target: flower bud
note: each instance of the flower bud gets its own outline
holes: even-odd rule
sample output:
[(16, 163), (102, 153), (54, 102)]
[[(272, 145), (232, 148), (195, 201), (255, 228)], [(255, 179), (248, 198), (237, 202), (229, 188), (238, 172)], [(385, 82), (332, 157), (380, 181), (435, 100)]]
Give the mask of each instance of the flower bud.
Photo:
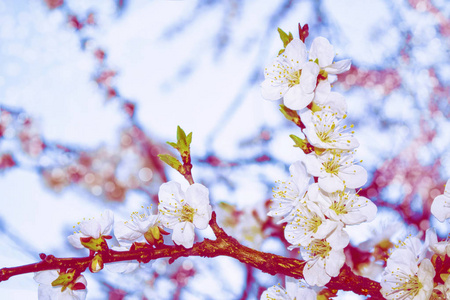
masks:
[(91, 263), (89, 266), (89, 270), (93, 273), (94, 273), (98, 272), (102, 270), (104, 265), (102, 257), (100, 254), (96, 254), (98, 255), (95, 255), (91, 262)]

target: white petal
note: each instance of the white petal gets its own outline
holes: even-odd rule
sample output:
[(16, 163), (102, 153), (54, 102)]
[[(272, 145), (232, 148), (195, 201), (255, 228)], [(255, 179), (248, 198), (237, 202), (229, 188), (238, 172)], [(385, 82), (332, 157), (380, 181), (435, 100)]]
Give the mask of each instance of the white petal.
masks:
[(183, 222), (176, 224), (174, 228), (173, 229), (172, 239), (176, 245), (182, 245), (186, 248), (192, 248), (195, 236), (194, 230), (194, 226), (192, 223), (188, 222)]
[(303, 270), (303, 274), (305, 279), (308, 284), (312, 286), (315, 285), (319, 286), (323, 286), (328, 283), (331, 279), (331, 277), (326, 273), (325, 268), (321, 259), (318, 259), (316, 262), (308, 261)]
[(330, 251), (329, 255), (326, 260), (325, 269), (325, 270), (329, 276), (334, 277), (338, 275), (341, 269), (345, 262), (345, 255), (343, 249), (338, 251), (334, 251), (334, 250)]
[(68, 240), (70, 244), (76, 248), (82, 249), (83, 248), (85, 247), (81, 244), (80, 238), (82, 237), (86, 237), (83, 234), (79, 233), (75, 233), (69, 236), (68, 235)]
[(450, 198), (444, 194), (436, 197), (432, 203), (431, 208), (431, 212), (440, 222), (444, 222), (445, 219), (450, 218)]
[(340, 172), (339, 172), (338, 176), (342, 179), (344, 184), (349, 188), (358, 188), (364, 185), (367, 181), (367, 171), (361, 166), (357, 165), (353, 165), (346, 168)]
[(134, 241), (141, 237), (145, 232), (141, 232), (134, 230), (133, 230), (123, 222), (118, 222), (115, 224), (114, 233), (115, 237), (119, 240)]
[(305, 165), (300, 161), (296, 162), (290, 166), (289, 170), (291, 175), (292, 175), (292, 180), (295, 184), (298, 189), (299, 193), (304, 193), (306, 190), (308, 186), (311, 179), (311, 176), (308, 175)]
[(272, 79), (268, 78), (261, 83), (261, 94), (264, 99), (274, 101), (278, 100), (284, 96), (289, 89), (288, 84), (282, 85), (276, 82), (272, 82)]
[(319, 73), (320, 69), (320, 68), (316, 63), (312, 62), (308, 62), (304, 65), (300, 78), (300, 87), (301, 85), (303, 91), (308, 94), (313, 92), (315, 90), (317, 82), (317, 77)]
[(286, 283), (285, 282), (286, 287), (286, 291), (291, 298), (293, 298), (297, 295), (299, 288), (299, 281), (296, 279), (292, 277), (287, 276), (285, 277)]
[(342, 228), (342, 224), (340, 228), (339, 227), (326, 239), (330, 244), (333, 249), (337, 251), (337, 250), (345, 248), (349, 243), (349, 237), (348, 233), (344, 230)]
[(305, 93), (302, 89), (300, 85), (296, 85), (292, 87), (291, 87), (286, 93), (284, 97), (284, 102), (283, 100), (285, 106), (293, 110), (299, 110), (306, 107), (312, 100), (314, 96), (314, 94), (313, 93), (309, 94)]
[(315, 96), (314, 101), (317, 105), (322, 106), (324, 105), (325, 101), (328, 97), (331, 91), (331, 84), (327, 81), (320, 81), (317, 85), (315, 92)]
[(335, 55), (334, 48), (326, 38), (322, 37), (318, 37), (313, 40), (313, 41), (311, 45), (310, 54), (309, 52), (309, 57), (313, 62), (317, 59), (319, 60), (319, 64), (321, 68), (331, 65), (333, 61)]
[(344, 185), (341, 179), (340, 179), (336, 176), (333, 174), (325, 173), (327, 174), (322, 174), (320, 175), (324, 177), (319, 177), (318, 182), (320, 188), (325, 191), (329, 193), (332, 193), (338, 191), (344, 190)]
[(109, 235), (112, 229), (114, 221), (114, 215), (112, 211), (108, 209), (101, 214), (101, 216), (99, 220), (98, 220), (101, 227), (101, 235)]
[(330, 74), (340, 74), (349, 70), (351, 66), (351, 61), (350, 59), (346, 59), (334, 63), (324, 68), (325, 71)]
[(293, 39), (286, 47), (284, 52), (282, 56), (293, 68), (295, 70), (301, 69), (306, 61), (307, 61), (307, 53), (305, 44), (299, 39)]
[(204, 185), (196, 183), (190, 185), (187, 190), (186, 193), (186, 200), (187, 202), (192, 208), (197, 209), (201, 209), (205, 207), (210, 204), (209, 197), (209, 191)]
[(57, 279), (59, 275), (57, 271), (55, 270), (50, 270), (46, 271), (42, 271), (35, 273), (34, 277), (33, 278), (35, 281), (41, 284), (44, 284), (51, 285), (52, 282)]
[(101, 233), (101, 228), (102, 230), (100, 223), (95, 220), (89, 220), (87, 221), (82, 221), (80, 224), (80, 231), (86, 236), (92, 237), (96, 239), (100, 237)]
[(179, 183), (174, 181), (169, 181), (171, 182), (164, 183), (161, 185), (158, 194), (158, 196), (160, 203), (166, 203), (171, 205), (178, 204), (179, 204), (179, 201), (185, 197), (183, 192)]
[(315, 153), (311, 153), (306, 155), (302, 158), (302, 161), (304, 164), (307, 170), (307, 171), (310, 175), (318, 177), (321, 173), (322, 164), (317, 157)]

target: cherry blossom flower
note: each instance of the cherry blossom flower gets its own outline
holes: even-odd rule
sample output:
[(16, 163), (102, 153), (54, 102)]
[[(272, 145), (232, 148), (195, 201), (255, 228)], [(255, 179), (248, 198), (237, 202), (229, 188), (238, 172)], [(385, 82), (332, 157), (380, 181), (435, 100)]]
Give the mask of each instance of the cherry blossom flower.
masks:
[(349, 236), (342, 228), (342, 224), (325, 239), (314, 240), (306, 247), (301, 247), (301, 254), (306, 263), (303, 272), (304, 277), (307, 283), (312, 286), (314, 285), (323, 286), (328, 283), (331, 279), (339, 274), (341, 268), (345, 262), (345, 255), (343, 249), (349, 244)]
[(293, 245), (288, 247), (289, 250), (300, 246), (306, 247), (315, 239), (324, 239), (338, 227), (339, 223), (330, 219), (326, 219), (319, 207), (315, 203), (308, 201), (306, 205), (299, 206), (297, 210), (297, 217), (286, 226), (284, 234), (287, 241)]
[(302, 283), (302, 281), (294, 279), (294, 278), (286, 276), (286, 289), (284, 289), (278, 285), (273, 286), (264, 291), (261, 296), (260, 300), (269, 300), (273, 299), (282, 300), (300, 300), (298, 299), (307, 300), (317, 300), (317, 293), (312, 289), (306, 285)]
[(441, 255), (445, 256), (446, 255), (450, 257), (450, 242), (447, 240), (439, 242), (438, 242), (436, 233), (434, 228), (429, 228), (426, 232), (425, 244), (435, 253)]
[(337, 114), (329, 111), (320, 111), (314, 112), (307, 110), (301, 114), (301, 119), (306, 127), (303, 131), (308, 139), (309, 143), (316, 147), (324, 149), (334, 149), (351, 150), (358, 147), (359, 143), (353, 135), (354, 131), (349, 132), (346, 125), (340, 125), (342, 119), (337, 119)]
[(346, 114), (347, 110), (347, 105), (344, 96), (339, 93), (335, 92), (331, 92), (331, 84), (327, 81), (320, 81), (317, 86), (315, 91), (315, 95), (313, 101), (317, 108), (322, 110), (331, 111), (335, 113), (338, 117), (342, 118)]
[(201, 184), (195, 183), (189, 186), (185, 194), (181, 189), (181, 184), (172, 181), (167, 183), (162, 184), (158, 194), (160, 203), (158, 207), (161, 217), (161, 222), (163, 226), (173, 230), (172, 239), (175, 244), (182, 245), (186, 248), (192, 248), (195, 235), (194, 228), (205, 229), (207, 227), (212, 215), (212, 208), (209, 202), (209, 192), (207, 188)]
[(449, 179), (446, 184), (444, 192), (444, 194), (437, 196), (434, 200), (431, 207), (431, 212), (440, 222), (444, 222), (445, 219), (450, 218), (450, 179)]
[(270, 207), (269, 216), (276, 217), (284, 217), (276, 223), (291, 222), (294, 218), (296, 209), (301, 203), (306, 191), (311, 178), (307, 173), (304, 165), (299, 160), (289, 167), (291, 178), (288, 182), (278, 182), (278, 186), (272, 190), (274, 203)]
[(66, 273), (55, 270), (49, 270), (47, 271), (41, 271), (36, 273), (33, 278), (39, 283), (38, 296), (39, 300), (62, 299), (84, 300), (86, 298), (87, 290), (86, 288), (87, 282), (83, 275), (76, 276), (74, 270)]
[(437, 285), (433, 291), (433, 296), (436, 295), (436, 297), (434, 298), (432, 297), (431, 299), (450, 299), (450, 276), (448, 276), (444, 284), (439, 284), (438, 287)]
[(387, 299), (404, 299), (425, 300), (430, 298), (434, 286), (433, 279), (435, 275), (435, 270), (430, 260), (426, 258), (422, 260), (417, 260), (417, 254), (413, 252), (411, 248), (407, 247), (402, 247), (395, 250), (391, 255), (387, 261), (387, 266), (382, 276), (381, 283), (381, 294)]
[(316, 202), (326, 216), (332, 220), (339, 221), (347, 225), (355, 225), (364, 222), (370, 222), (375, 218), (377, 211), (377, 207), (373, 202), (366, 198), (358, 195), (354, 189), (346, 189), (342, 191), (337, 191), (332, 193), (328, 193), (320, 189), (318, 184), (316, 183), (309, 187), (308, 192), (309, 199)]
[[(312, 42), (309, 54), (309, 58), (312, 62), (317, 60), (317, 62), (320, 68), (320, 76), (325, 79), (329, 78), (328, 74), (337, 75), (335, 74), (340, 74), (350, 69), (351, 64), (351, 60), (347, 59), (336, 62), (334, 62), (335, 53), (334, 48), (326, 38), (322, 37), (317, 37)], [(336, 77), (330, 75), (329, 81), (334, 81)]]
[(98, 251), (107, 248), (106, 239), (111, 239), (110, 233), (112, 229), (114, 220), (114, 216), (112, 210), (105, 210), (97, 219), (93, 218), (88, 220), (84, 220), (79, 223), (80, 231), (73, 234), (68, 237), (69, 242), (76, 248), (87, 248), (94, 251)]
[(351, 62), (349, 59), (333, 63), (335, 54), (333, 47), (326, 38), (318, 37), (312, 43), (308, 60), (305, 45), (300, 39), (293, 39), (286, 47), (282, 55), (277, 57), (272, 64), (265, 69), (265, 81), (261, 84), (262, 90), (262, 95), (265, 99), (272, 100), (277, 100), (284, 97), (284, 105), (291, 109), (296, 110), (304, 108), (313, 100), (316, 87), (318, 80), (324, 80), (328, 79), (328, 74), (339, 74), (346, 71), (350, 68)]
[(270, 100), (277, 100), (284, 97), (284, 104), (289, 108), (295, 110), (301, 109), (307, 106), (312, 100), (314, 96), (314, 90), (316, 86), (317, 79), (320, 69), (319, 65), (307, 60), (306, 45), (299, 39), (293, 39), (286, 47), (284, 53), (276, 58), (272, 64), (265, 69), (265, 80), (261, 85), (263, 98)]
[(117, 239), (122, 242), (140, 242), (147, 241), (151, 245), (163, 243), (163, 239), (162, 234), (169, 234), (158, 226), (162, 226), (159, 221), (159, 215), (153, 215), (149, 213), (143, 213), (133, 212), (130, 221), (120, 222), (116, 222), (114, 233)]
[(322, 155), (317, 155), (313, 152), (304, 156), (302, 160), (306, 167), (308, 173), (313, 176), (318, 177), (318, 183), (320, 188), (327, 192), (331, 193), (337, 191), (342, 191), (345, 187), (352, 188), (358, 188), (365, 184), (367, 180), (367, 171), (362, 167), (353, 163), (353, 157), (350, 152), (332, 150), (330, 151), (325, 151)]

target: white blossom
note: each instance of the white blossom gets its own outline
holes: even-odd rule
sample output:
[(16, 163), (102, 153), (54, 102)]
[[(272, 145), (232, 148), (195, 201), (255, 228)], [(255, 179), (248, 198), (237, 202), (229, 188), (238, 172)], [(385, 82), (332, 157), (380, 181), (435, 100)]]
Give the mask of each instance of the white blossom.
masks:
[(349, 235), (343, 230), (341, 226), (335, 229), (326, 239), (314, 240), (306, 247), (301, 247), (301, 254), (306, 263), (303, 272), (304, 277), (307, 283), (312, 286), (314, 285), (323, 286), (328, 283), (331, 279), (339, 274), (341, 268), (345, 262), (345, 255), (343, 249), (349, 244)]
[(306, 167), (308, 173), (313, 176), (318, 177), (318, 183), (320, 188), (327, 192), (331, 193), (337, 191), (344, 190), (345, 187), (350, 188), (358, 188), (365, 184), (367, 180), (367, 171), (362, 167), (354, 163), (352, 153), (333, 150), (329, 150), (319, 155), (318, 155), (313, 152), (304, 156), (302, 160)]
[(387, 266), (382, 276), (381, 283), (381, 294), (387, 299), (403, 299), (426, 300), (430, 298), (434, 286), (433, 279), (435, 275), (435, 271), (433, 266), (429, 259), (426, 258), (420, 261), (417, 258), (417, 254), (413, 252), (411, 248), (407, 247), (400, 247), (391, 254), (387, 261)]
[(286, 47), (284, 53), (276, 58), (271, 65), (265, 68), (265, 81), (261, 84), (262, 90), (262, 96), (268, 100), (277, 100), (284, 97), (284, 104), (289, 108), (295, 110), (301, 109), (305, 107), (312, 101), (320, 68), (316, 63), (307, 60), (306, 45), (300, 39), (293, 39)]
[(287, 241), (293, 245), (287, 248), (290, 249), (301, 246), (306, 247), (315, 239), (324, 239), (338, 227), (339, 223), (326, 218), (325, 217), (320, 209), (315, 203), (308, 201), (306, 205), (302, 205), (298, 207), (295, 219), (286, 226), (284, 234)]
[(307, 110), (300, 115), (301, 119), (305, 126), (304, 132), (307, 138), (309, 143), (316, 147), (324, 149), (334, 149), (351, 150), (357, 148), (359, 144), (358, 140), (353, 136), (354, 131), (349, 132), (349, 131), (346, 125), (341, 125), (342, 119), (338, 118), (336, 113), (325, 110), (314, 112)]
[(275, 299), (280, 300), (317, 300), (317, 293), (312, 289), (306, 285), (302, 283), (302, 281), (294, 279), (294, 278), (286, 276), (286, 289), (283, 289), (280, 285), (276, 285), (269, 288), (261, 294), (261, 300), (271, 300)]
[(436, 233), (434, 228), (429, 228), (426, 232), (425, 244), (428, 245), (429, 249), (435, 253), (439, 255), (446, 255), (450, 257), (450, 241), (446, 240), (444, 241), (438, 242)]
[(212, 208), (209, 202), (209, 192), (207, 188), (201, 184), (195, 183), (189, 186), (184, 194), (179, 183), (171, 181), (167, 183), (162, 184), (158, 194), (160, 202), (158, 208), (161, 215), (161, 224), (166, 227), (173, 230), (172, 239), (175, 244), (182, 245), (186, 248), (192, 248), (195, 235), (194, 228), (205, 229), (207, 227), (212, 215)]
[(441, 293), (443, 298), (439, 298), (437, 297), (434, 299), (443, 299), (447, 300), (450, 299), (450, 276), (448, 276), (444, 284), (440, 284), (437, 286), (435, 288), (433, 292), (436, 293), (438, 290), (440, 294)]
[(278, 182), (278, 186), (273, 189), (273, 203), (270, 207), (269, 216), (276, 217), (282, 217), (284, 218), (277, 222), (279, 224), (283, 222), (289, 222), (294, 219), (296, 210), (301, 203), (306, 191), (311, 178), (307, 173), (304, 165), (299, 160), (289, 167), (291, 178), (288, 182)]
[(332, 193), (328, 193), (320, 189), (318, 184), (316, 183), (309, 187), (308, 192), (309, 199), (316, 202), (326, 216), (332, 220), (339, 221), (347, 225), (355, 225), (364, 222), (370, 222), (375, 218), (377, 211), (377, 207), (373, 202), (366, 198), (358, 195), (354, 189), (345, 189), (342, 191), (337, 191)]
[[(38, 294), (38, 300), (52, 300), (56, 299), (61, 300), (83, 300), (86, 298), (87, 288), (86, 290), (87, 282), (83, 275), (80, 275), (76, 278), (71, 278), (69, 273), (66, 275), (65, 279), (61, 280), (60, 273), (56, 270), (50, 270), (46, 271), (41, 271), (36, 273), (33, 277), (35, 281), (39, 283)], [(57, 280), (58, 278), (58, 282), (54, 282)]]
[(314, 104), (322, 110), (334, 112), (338, 117), (342, 118), (346, 115), (347, 109), (347, 105), (344, 96), (339, 93), (335, 92), (331, 92), (331, 84), (327, 81), (320, 81), (317, 86), (315, 91), (315, 95), (313, 101)]
[(450, 218), (450, 179), (449, 179), (446, 184), (444, 192), (444, 194), (437, 196), (434, 200), (431, 206), (431, 213), (442, 223), (445, 219)]
[(150, 213), (143, 213), (133, 212), (131, 216), (131, 220), (123, 222), (117, 222), (115, 225), (114, 233), (117, 239), (122, 242), (136, 242), (134, 241), (141, 242), (146, 241), (151, 244), (155, 244), (157, 240), (162, 239), (158, 225), (162, 226), (159, 222), (159, 215), (154, 215)]
[(317, 60), (320, 68), (320, 76), (327, 78), (331, 81), (334, 81), (335, 77), (328, 76), (328, 74), (336, 75), (334, 74), (340, 74), (350, 69), (351, 63), (350, 59), (341, 60), (341, 61), (334, 62), (334, 58), (336, 54), (334, 48), (326, 38), (322, 37), (317, 37), (312, 42), (309, 54), (309, 59), (313, 61)]
[(94, 239), (99, 239), (103, 237), (111, 238), (109, 235), (112, 229), (114, 220), (114, 216), (112, 211), (107, 209), (101, 214), (99, 218), (93, 218), (88, 220), (84, 220), (79, 223), (80, 231), (73, 234), (68, 237), (70, 244), (77, 248), (83, 248), (85, 247), (81, 242), (80, 238), (86, 238), (90, 237)]

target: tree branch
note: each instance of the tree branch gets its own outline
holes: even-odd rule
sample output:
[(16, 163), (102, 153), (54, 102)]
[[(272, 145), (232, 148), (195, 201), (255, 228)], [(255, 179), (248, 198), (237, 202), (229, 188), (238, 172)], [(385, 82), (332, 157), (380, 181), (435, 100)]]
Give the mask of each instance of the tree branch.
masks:
[[(195, 256), (208, 257), (226, 256), (234, 258), (247, 265), (258, 269), (271, 275), (280, 274), (293, 277), (298, 279), (303, 278), (303, 268), (306, 262), (296, 259), (283, 257), (278, 255), (258, 251), (242, 245), (234, 238), (226, 234), (224, 230), (217, 225), (215, 212), (213, 212), (212, 217), (209, 224), (216, 235), (216, 240), (206, 239), (202, 242), (194, 244), (192, 248), (188, 249), (178, 245), (172, 246), (162, 245), (157, 248), (150, 248), (131, 250), (124, 252), (109, 250), (100, 253), (104, 263), (136, 260), (145, 263), (160, 258), (170, 258), (168, 263), (172, 263), (177, 259), (181, 257)], [(41, 254), (42, 261), (37, 263), (16, 267), (0, 269), (0, 282), (9, 279), (10, 277), (22, 274), (54, 269), (67, 269), (72, 268), (84, 272), (89, 266), (93, 256), (77, 258), (57, 258), (52, 255), (45, 256)], [(346, 264), (341, 270), (339, 276), (333, 278), (326, 286), (333, 290), (340, 290), (351, 291), (361, 295), (370, 295), (374, 299), (383, 299), (380, 293), (380, 284), (367, 278), (354, 274)]]

